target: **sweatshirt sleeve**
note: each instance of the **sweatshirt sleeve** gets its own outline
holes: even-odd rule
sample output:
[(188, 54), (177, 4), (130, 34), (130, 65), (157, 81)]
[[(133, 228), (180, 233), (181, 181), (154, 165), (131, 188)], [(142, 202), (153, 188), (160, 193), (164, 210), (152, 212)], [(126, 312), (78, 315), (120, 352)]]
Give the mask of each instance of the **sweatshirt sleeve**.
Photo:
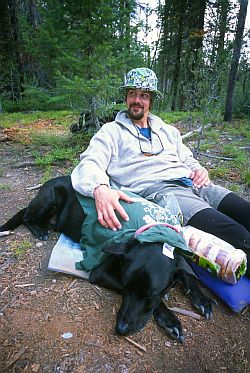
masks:
[(113, 142), (110, 135), (108, 131), (105, 131), (106, 125), (105, 125), (93, 136), (88, 147), (80, 156), (80, 162), (74, 169), (71, 175), (72, 185), (75, 190), (84, 196), (93, 197), (93, 193), (95, 188), (101, 184), (107, 184), (109, 187), (109, 178), (106, 172), (113, 152)]
[(177, 149), (179, 156), (181, 162), (182, 162), (189, 167), (192, 171), (203, 168), (200, 164), (193, 156), (193, 154), (189, 148), (184, 144), (183, 144), (180, 132), (178, 130), (177, 135), (178, 133), (177, 142)]

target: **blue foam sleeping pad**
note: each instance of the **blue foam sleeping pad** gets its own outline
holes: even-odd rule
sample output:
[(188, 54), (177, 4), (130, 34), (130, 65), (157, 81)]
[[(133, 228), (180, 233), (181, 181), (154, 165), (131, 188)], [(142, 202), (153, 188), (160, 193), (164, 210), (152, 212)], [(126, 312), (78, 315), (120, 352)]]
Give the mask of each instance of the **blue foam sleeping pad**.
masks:
[(213, 276), (206, 270), (200, 267), (193, 263), (191, 263), (192, 268), (198, 277), (200, 281), (229, 306), (233, 311), (238, 313), (242, 311), (244, 308), (250, 304), (250, 279), (244, 276), (239, 280), (237, 284), (233, 285), (227, 283)]

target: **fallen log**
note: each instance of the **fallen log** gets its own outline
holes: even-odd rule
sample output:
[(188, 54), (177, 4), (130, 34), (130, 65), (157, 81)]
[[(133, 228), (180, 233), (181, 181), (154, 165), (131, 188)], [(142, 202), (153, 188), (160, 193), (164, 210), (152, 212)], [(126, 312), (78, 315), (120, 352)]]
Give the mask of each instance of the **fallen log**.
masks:
[(15, 232), (13, 232), (10, 230), (6, 231), (4, 231), (0, 232), (0, 237), (2, 237), (10, 235), (14, 233)]
[(219, 159), (229, 161), (234, 160), (234, 158), (230, 157), (217, 156), (217, 155), (210, 154), (197, 151), (196, 153), (202, 156), (204, 156), (210, 158)]
[(43, 184), (39, 184), (35, 185), (31, 187), (26, 187), (25, 190), (30, 191), (37, 189), (39, 189), (42, 185)]
[(187, 133), (182, 135), (182, 139), (186, 139), (191, 137), (196, 134), (201, 134), (202, 132), (202, 131), (214, 126), (211, 122), (210, 124), (204, 125), (199, 126), (198, 128), (188, 132)]

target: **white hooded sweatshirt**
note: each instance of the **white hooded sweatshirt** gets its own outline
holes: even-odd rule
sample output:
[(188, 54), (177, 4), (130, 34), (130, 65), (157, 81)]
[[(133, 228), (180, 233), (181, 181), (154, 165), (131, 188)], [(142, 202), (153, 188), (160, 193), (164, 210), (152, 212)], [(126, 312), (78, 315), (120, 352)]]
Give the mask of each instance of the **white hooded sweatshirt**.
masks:
[[(148, 118), (151, 131), (151, 141), (139, 133), (137, 129), (129, 117), (126, 110), (119, 112), (113, 122), (104, 124), (98, 132), (93, 136), (87, 149), (80, 156), (80, 163), (76, 166), (71, 175), (73, 188), (81, 194), (85, 196), (93, 197), (94, 189), (101, 184), (106, 184), (115, 188), (122, 189), (123, 192), (130, 191), (138, 194), (155, 184), (185, 177), (189, 178), (191, 171), (202, 168), (198, 161), (194, 159), (192, 152), (182, 143), (182, 139), (179, 131), (174, 127), (165, 123), (157, 116), (149, 114)], [(151, 156), (145, 156), (141, 151), (155, 153), (161, 152), (157, 155)]]

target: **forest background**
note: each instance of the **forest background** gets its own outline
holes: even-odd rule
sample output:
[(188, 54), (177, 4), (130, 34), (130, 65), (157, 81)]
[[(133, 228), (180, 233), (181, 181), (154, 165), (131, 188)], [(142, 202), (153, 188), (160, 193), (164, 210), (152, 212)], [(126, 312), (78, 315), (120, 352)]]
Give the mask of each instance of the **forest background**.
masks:
[[(196, 159), (208, 170), (211, 180), (250, 200), (249, 144), (250, 140), (250, 65), (249, 25), (246, 21), (248, 0), (16, 0), (0, 0), (0, 7), (0, 223), (2, 224), (20, 208), (26, 207), (41, 185), (52, 177), (71, 174), (72, 170), (79, 162), (79, 154), (84, 151), (102, 119), (125, 105), (113, 102), (124, 99), (118, 89), (126, 72), (134, 67), (147, 66), (155, 71), (159, 79), (159, 89), (163, 94), (162, 100), (155, 101), (153, 109), (167, 124), (172, 124), (180, 130), (183, 140), (193, 152)], [(58, 239), (58, 235), (53, 233), (48, 241), (38, 242), (24, 227), (0, 240), (0, 371), (34, 373), (65, 372), (214, 372), (249, 373), (249, 307), (236, 316), (219, 300), (212, 320), (199, 320), (195, 317), (179, 315), (185, 335), (185, 344), (181, 345), (170, 339), (150, 322), (143, 331), (132, 336), (131, 342), (114, 334), (115, 316), (120, 304), (118, 295), (72, 277), (48, 271), (49, 256)], [(189, 310), (190, 302), (177, 287), (169, 295), (169, 306)], [(93, 125), (90, 131), (70, 131), (88, 111)], [(64, 335), (70, 333), (73, 338), (65, 340)]]
[[(152, 68), (159, 78), (159, 89), (163, 94), (163, 98), (154, 108), (158, 111), (202, 111), (206, 116), (224, 115), (224, 121), (231, 121), (233, 115), (242, 117), (250, 115), (250, 48), (249, 41), (250, 31), (246, 26), (246, 19), (248, 0), (165, 0), (151, 1), (117, 0), (2, 0), (0, 7), (0, 112), (71, 109), (80, 112), (89, 110), (94, 118), (105, 115), (113, 109), (112, 102), (122, 98), (117, 89), (122, 83), (124, 74), (131, 68), (145, 66)], [(157, 21), (151, 26), (152, 14)], [(153, 42), (149, 37), (154, 33)]]

